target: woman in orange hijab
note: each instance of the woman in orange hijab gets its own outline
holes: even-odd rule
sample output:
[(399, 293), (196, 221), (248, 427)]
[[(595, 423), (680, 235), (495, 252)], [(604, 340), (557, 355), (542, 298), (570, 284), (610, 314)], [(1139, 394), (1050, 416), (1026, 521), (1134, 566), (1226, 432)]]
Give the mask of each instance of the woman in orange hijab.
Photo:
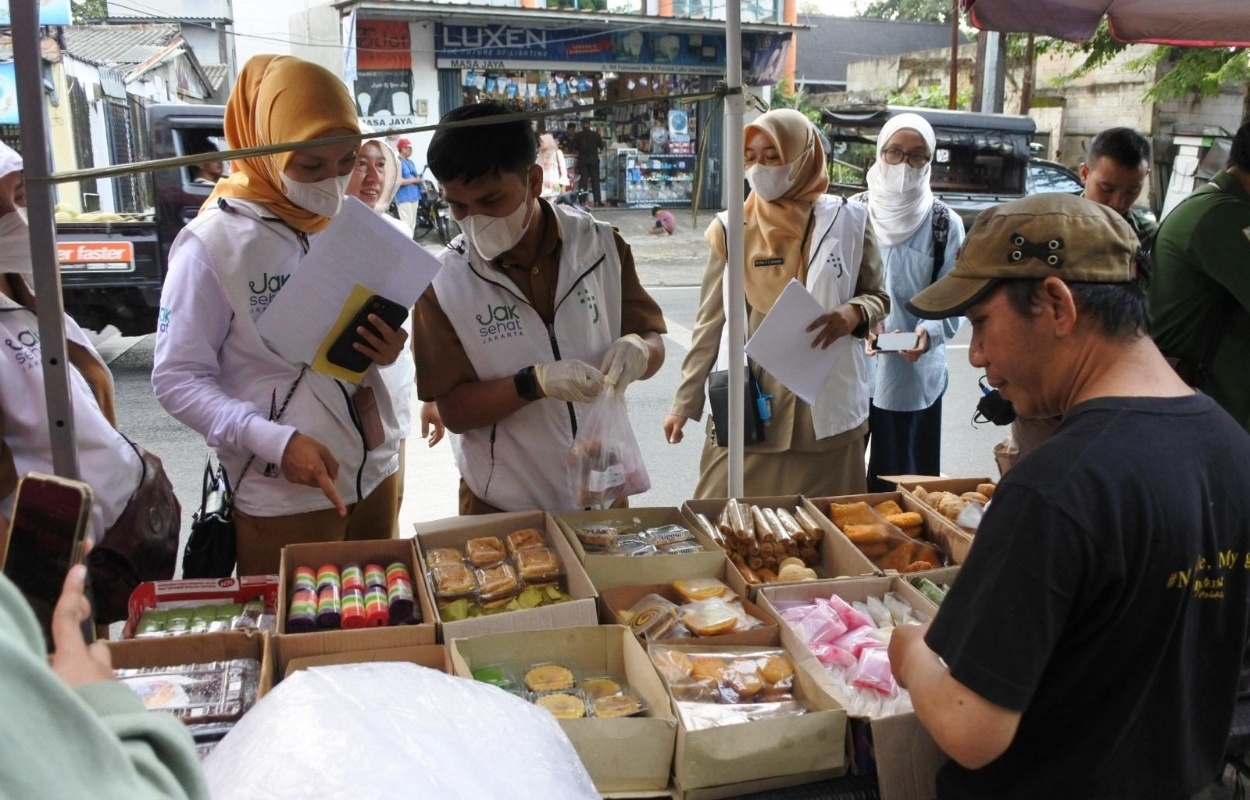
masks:
[[(813, 404), (803, 401), (752, 362), (749, 368), (764, 395), (771, 395), (771, 416), (762, 441), (744, 448), (744, 491), (748, 497), (801, 493), (815, 497), (855, 494), (865, 490), (864, 438), (867, 431), (868, 385), (862, 338), (888, 313), (889, 300), (884, 287), (882, 266), (864, 207), (824, 193), (828, 186), (825, 153), (812, 122), (794, 109), (769, 111), (745, 127), (744, 157), (752, 192), (745, 202), (745, 287), (748, 337), (755, 332), (790, 279), (799, 280), (828, 311), (808, 325), (811, 339), (795, 342), (795, 348), (834, 348), (837, 363)], [(691, 347), (682, 367), (683, 379), (663, 428), (669, 443), (681, 442), (686, 421), (703, 417), (705, 401), (704, 384), (712, 370), (728, 370), (725, 281), (727, 216), (721, 213), (706, 231), (711, 253), (702, 284), (701, 301)], [(696, 498), (726, 496), (728, 448), (719, 446), (709, 417)]]
[[(358, 387), (283, 360), (262, 341), (255, 324), (341, 207), (343, 193), (356, 164), (356, 141), (311, 146), (279, 154), (234, 160), (230, 179), (219, 181), (200, 215), (181, 232), (171, 251), (169, 272), (163, 289), (152, 380), (157, 399), (172, 416), (202, 434), (228, 473), (233, 490), (239, 575), (276, 573), (281, 546), (292, 543), (392, 536), (397, 509), (398, 438), (395, 409), (377, 368), (371, 367)], [(225, 119), (227, 142), (234, 149), (360, 134), (354, 105), (342, 81), (324, 68), (289, 56), (256, 56), (246, 63), (227, 103)], [(405, 347), (406, 333), (370, 316), (375, 331), (358, 328), (367, 345), (356, 347), (381, 367), (393, 363)]]

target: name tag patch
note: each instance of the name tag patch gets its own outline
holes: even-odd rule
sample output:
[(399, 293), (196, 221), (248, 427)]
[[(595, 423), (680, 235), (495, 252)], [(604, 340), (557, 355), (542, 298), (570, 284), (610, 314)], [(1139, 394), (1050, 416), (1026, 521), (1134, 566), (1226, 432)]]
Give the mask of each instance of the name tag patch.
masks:
[(772, 258), (770, 259), (756, 259), (754, 262), (754, 266), (759, 267), (766, 267), (783, 265), (785, 262), (784, 258)]

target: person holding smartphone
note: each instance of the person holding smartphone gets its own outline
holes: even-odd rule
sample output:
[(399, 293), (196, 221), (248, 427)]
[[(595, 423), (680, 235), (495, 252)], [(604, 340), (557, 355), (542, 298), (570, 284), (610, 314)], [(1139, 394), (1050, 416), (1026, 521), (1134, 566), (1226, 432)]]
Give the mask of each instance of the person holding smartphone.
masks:
[(879, 479), (881, 475), (940, 475), (940, 450), (942, 425), (941, 400), (949, 380), (945, 342), (956, 334), (963, 318), (957, 316), (942, 320), (922, 320), (906, 307), (906, 300), (950, 272), (965, 235), (961, 218), (932, 194), (929, 183), (937, 137), (928, 122), (917, 114), (898, 114), (885, 123), (877, 139), (877, 159), (867, 173), (868, 190), (851, 199), (866, 204), (884, 264), (885, 286), (891, 300), (889, 316), (865, 339), (866, 352), (870, 357), (870, 385), (868, 487), (869, 492), (892, 491), (895, 485)]
[(38, 622), (15, 584), (0, 574), (0, 705), (10, 723), (0, 727), (0, 784), (6, 797), (209, 799), (209, 790), (190, 734), (183, 723), (171, 714), (148, 711), (134, 692), (114, 679), (109, 651), (103, 643), (87, 644), (81, 627), (92, 615), (84, 590), (87, 567), (76, 564), (67, 575), (52, 618), (51, 632), (55, 648), (49, 661)]
[[(156, 398), (173, 417), (205, 436), (232, 479), (239, 575), (276, 573), (284, 544), (393, 536), (397, 511), (399, 425), (386, 383), (376, 367), (393, 364), (407, 345), (408, 333), (372, 314), (356, 331), (362, 337), (352, 347), (373, 363), (357, 386), (288, 362), (264, 344), (255, 324), (337, 212), (357, 162), (357, 143), (350, 141), (234, 161), (232, 176), (218, 183), (202, 211), (175, 240), (162, 296), (152, 379)], [(225, 134), (231, 149), (359, 134), (354, 103), (342, 82), (328, 70), (295, 57), (265, 55), (251, 58), (241, 72), (225, 108)]]

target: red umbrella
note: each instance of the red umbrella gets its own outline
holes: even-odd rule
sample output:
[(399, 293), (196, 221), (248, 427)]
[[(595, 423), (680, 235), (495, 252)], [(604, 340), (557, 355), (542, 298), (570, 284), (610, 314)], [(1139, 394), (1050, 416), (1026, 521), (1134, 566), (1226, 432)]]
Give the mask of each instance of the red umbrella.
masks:
[(1094, 34), (1102, 17), (1107, 16), (1112, 36), (1119, 41), (1194, 46), (1250, 46), (1250, 4), (1245, 0), (962, 0), (973, 25), (979, 29), (1012, 32), (1031, 32), (1068, 40), (1085, 40)]

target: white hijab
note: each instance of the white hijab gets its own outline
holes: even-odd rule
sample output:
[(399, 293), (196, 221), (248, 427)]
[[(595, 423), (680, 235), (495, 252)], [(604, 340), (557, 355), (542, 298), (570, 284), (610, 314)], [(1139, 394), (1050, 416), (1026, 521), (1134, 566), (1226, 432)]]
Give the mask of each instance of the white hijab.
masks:
[(909, 112), (892, 117), (883, 127), (877, 139), (877, 160), (867, 173), (866, 180), (869, 192), (869, 214), (877, 240), (885, 246), (895, 246), (908, 240), (926, 219), (932, 207), (934, 200), (929, 184), (932, 164), (932, 159), (921, 169), (912, 168), (906, 161), (896, 165), (887, 164), (882, 156), (882, 152), (890, 138), (901, 129), (912, 129), (923, 137), (932, 157), (935, 150), (936, 138), (933, 129), (923, 117)]
[[(28, 275), (33, 274), (29, 236), (24, 209), (5, 214), (0, 219), (0, 273), (17, 273)], [(23, 171), (21, 155), (0, 141), (0, 178), (7, 177), (10, 173)]]

